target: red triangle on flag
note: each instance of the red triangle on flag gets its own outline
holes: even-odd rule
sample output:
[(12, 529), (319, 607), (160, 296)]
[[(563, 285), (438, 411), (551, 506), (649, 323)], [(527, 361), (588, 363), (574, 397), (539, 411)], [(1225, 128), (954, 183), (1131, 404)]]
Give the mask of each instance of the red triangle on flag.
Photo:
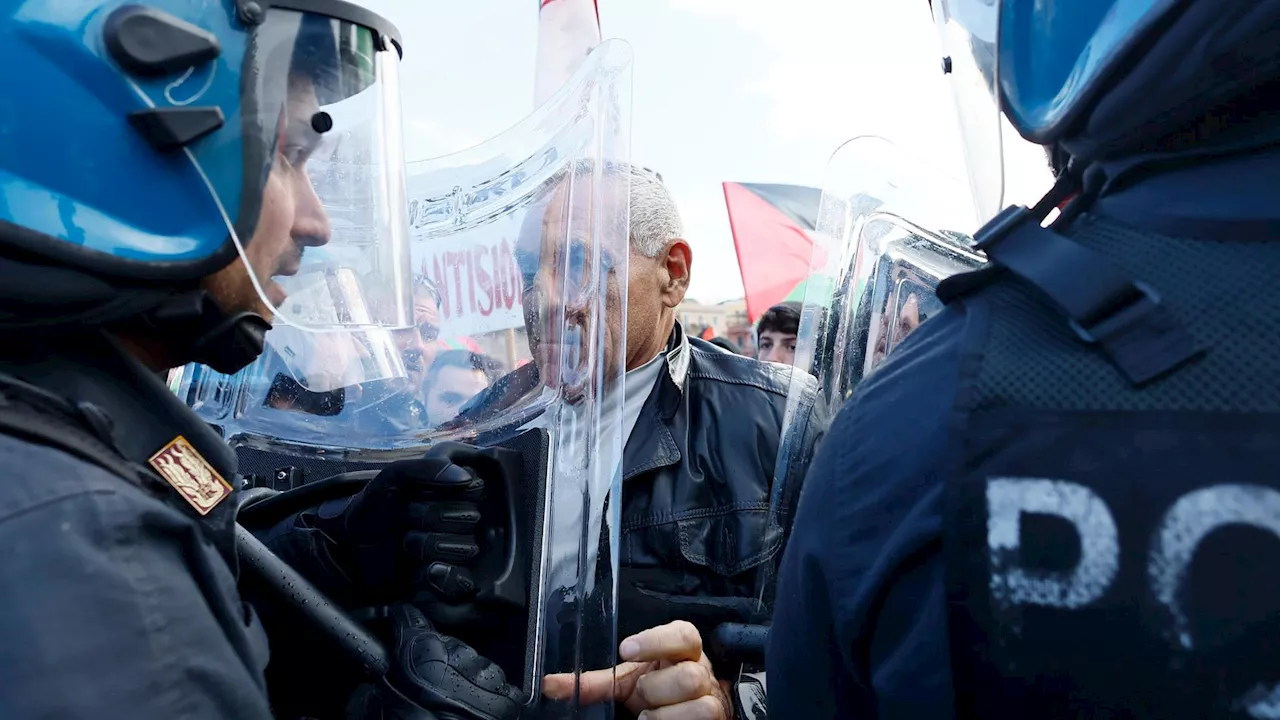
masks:
[(783, 301), (792, 290), (809, 275), (814, 246), (813, 240), (809, 233), (771, 203), (738, 183), (726, 182), (723, 187), (744, 290), (749, 322), (754, 323), (768, 308)]

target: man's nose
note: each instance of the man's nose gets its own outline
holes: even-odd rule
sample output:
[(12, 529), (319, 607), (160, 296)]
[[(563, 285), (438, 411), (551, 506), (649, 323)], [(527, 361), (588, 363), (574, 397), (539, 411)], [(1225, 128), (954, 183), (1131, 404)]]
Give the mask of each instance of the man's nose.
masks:
[(291, 236), (303, 246), (316, 247), (324, 245), (330, 241), (331, 233), (329, 219), (310, 179), (300, 172), (295, 184), (294, 198), (295, 202), (295, 215)]
[(527, 311), (532, 308), (538, 311), (540, 319), (544, 320), (563, 318), (570, 324), (579, 324), (584, 323), (591, 307), (581, 302), (569, 302), (562, 288), (557, 288), (554, 279), (540, 279), (525, 293), (524, 302)]

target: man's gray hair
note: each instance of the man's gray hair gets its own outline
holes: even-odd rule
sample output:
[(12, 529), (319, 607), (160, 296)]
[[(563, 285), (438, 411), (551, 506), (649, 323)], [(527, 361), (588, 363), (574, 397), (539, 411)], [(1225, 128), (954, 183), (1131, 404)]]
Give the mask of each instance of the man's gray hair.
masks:
[[(602, 174), (607, 178), (627, 177), (629, 181), (630, 215), (630, 228), (629, 239), (631, 247), (645, 257), (655, 258), (671, 240), (683, 237), (683, 226), (673, 198), (659, 175), (650, 169), (630, 164), (605, 161)], [(595, 161), (579, 159), (567, 166), (563, 166), (541, 183), (539, 192), (532, 196), (542, 198), (542, 207), (526, 217), (521, 233), (538, 231), (547, 200), (568, 177), (587, 178), (594, 172)]]
[(656, 257), (671, 240), (683, 237), (683, 228), (679, 213), (671, 194), (656, 173), (647, 169), (632, 165), (630, 169), (630, 244), (635, 251), (646, 257)]

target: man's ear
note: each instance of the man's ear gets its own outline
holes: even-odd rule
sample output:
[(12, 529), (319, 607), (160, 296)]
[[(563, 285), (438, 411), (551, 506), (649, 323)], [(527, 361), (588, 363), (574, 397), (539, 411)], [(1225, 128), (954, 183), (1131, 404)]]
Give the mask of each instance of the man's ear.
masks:
[(661, 290), (663, 302), (666, 307), (673, 308), (679, 305), (684, 299), (689, 286), (692, 260), (690, 247), (686, 240), (678, 238), (669, 243), (663, 252), (663, 266), (665, 270), (664, 284)]

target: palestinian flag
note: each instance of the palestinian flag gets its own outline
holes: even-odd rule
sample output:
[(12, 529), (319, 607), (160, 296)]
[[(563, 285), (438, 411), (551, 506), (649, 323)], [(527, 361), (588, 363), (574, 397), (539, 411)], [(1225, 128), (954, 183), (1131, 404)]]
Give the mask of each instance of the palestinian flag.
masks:
[(741, 183), (725, 182), (723, 187), (745, 294), (749, 321), (753, 323), (770, 307), (788, 299), (804, 299), (791, 297), (808, 277), (814, 258), (813, 233), (816, 227), (821, 189), (792, 185)]

